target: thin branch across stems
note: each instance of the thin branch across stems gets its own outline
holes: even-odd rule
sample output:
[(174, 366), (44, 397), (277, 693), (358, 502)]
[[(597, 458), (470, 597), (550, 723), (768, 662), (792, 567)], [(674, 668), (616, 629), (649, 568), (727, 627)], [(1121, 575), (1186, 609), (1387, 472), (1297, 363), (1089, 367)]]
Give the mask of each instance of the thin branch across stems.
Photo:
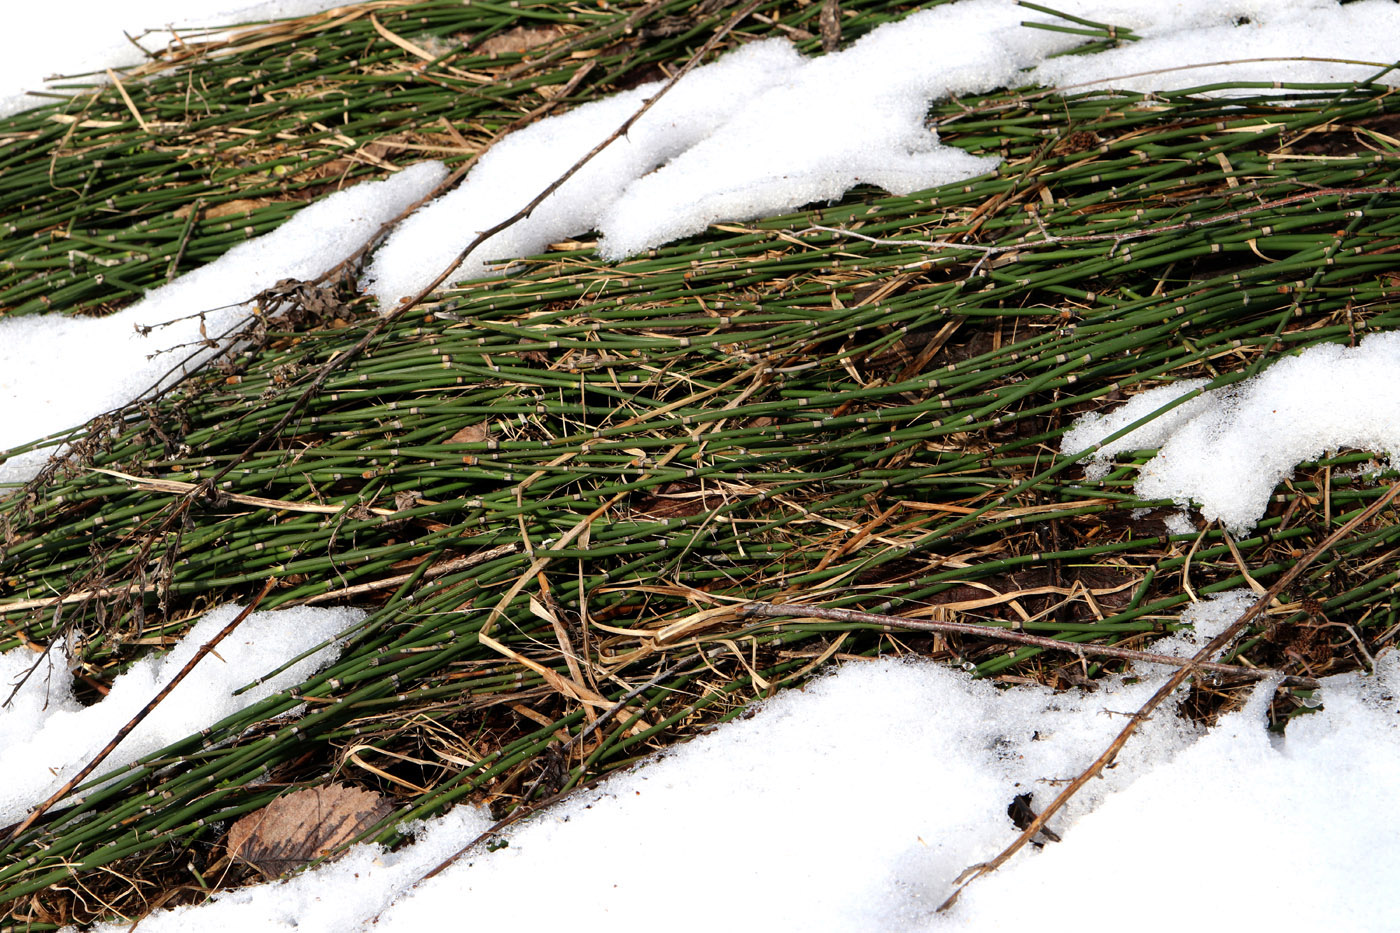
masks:
[[(332, 374), (357, 357), (390, 325), (431, 295), (461, 264), (470, 254), (489, 238), (528, 217), (539, 205), (611, 144), (626, 134), (632, 126), (692, 70), (736, 27), (755, 10), (762, 0), (747, 0), (667, 82), (612, 133), (514, 214), (477, 235), (435, 279), (414, 297), (385, 314), (351, 347), (334, 355), (318, 369), (310, 383), (277, 422), (209, 478), (184, 492), (178, 504), (160, 524), (159, 533), (168, 530), (196, 499), (213, 495), (218, 483), (255, 453), (280, 435), (282, 430), (303, 410)], [(199, 651), (191, 661), (157, 697), (117, 734), (103, 751), (59, 791), (8, 832), (7, 839), (14, 839), (27, 829), (57, 802), (69, 794), (158, 704), (214, 646), (242, 622), (270, 591), (275, 581), (270, 578), (257, 598), (222, 631)]]
[(962, 634), (1085, 656), (1098, 656), (1160, 664), (1183, 668), (1197, 667), (1210, 673), (1252, 680), (1279, 678), (1284, 686), (1315, 688), (1319, 683), (1311, 678), (1286, 675), (1274, 670), (1204, 661), (1108, 645), (1082, 644), (970, 623), (915, 620), (898, 616), (799, 604), (779, 604), (755, 602), (742, 607), (741, 614), (768, 617), (803, 617), (886, 626), (893, 628), (949, 634)]
[(12, 841), (23, 833), (54, 805), (65, 798), (105, 760), (136, 727), (192, 672), (195, 667), (256, 610), (275, 583), (275, 578), (269, 578), (259, 594), (227, 624), (207, 642), (201, 646), (182, 668), (131, 720), (127, 722), (95, 757), (57, 791), (37, 807), (23, 820), (13, 826), (5, 836), (5, 841)]
[(1121, 243), (1150, 236), (1195, 230), (1203, 227), (1234, 222), (1248, 216), (1324, 197), (1342, 198), (1363, 195), (1387, 195), (1400, 194), (1400, 185), (1383, 185), (1358, 188), (1321, 188), (1198, 219), (1191, 219), (1120, 233), (1053, 235), (1041, 226), (1042, 238), (1034, 240), (1022, 240), (1003, 246), (987, 246), (947, 240), (932, 240), (871, 237), (845, 228), (813, 225), (798, 231), (798, 235), (811, 231), (824, 232), (882, 245), (977, 251), (984, 254), (977, 266), (996, 256), (1006, 253), (1018, 253), (1042, 247), (1075, 243), (1112, 242), (1115, 249)]
[(1309, 551), (1275, 582), (1261, 598), (1228, 627), (1214, 638), (1170, 678), (1130, 719), (1127, 724), (1103, 752), (1026, 826), (1018, 837), (993, 859), (970, 867), (958, 877), (955, 890), (937, 909), (941, 912), (951, 908), (965, 887), (977, 878), (999, 868), (1040, 831), (1050, 819), (1086, 784), (1112, 762), (1130, 737), (1158, 706), (1187, 680), (1205, 667), (1204, 662), (1230, 643), (1249, 625), (1262, 616), (1273, 600), (1302, 574), (1307, 567), (1391, 503), (1400, 492), (1400, 482), (1391, 485), (1386, 493)]

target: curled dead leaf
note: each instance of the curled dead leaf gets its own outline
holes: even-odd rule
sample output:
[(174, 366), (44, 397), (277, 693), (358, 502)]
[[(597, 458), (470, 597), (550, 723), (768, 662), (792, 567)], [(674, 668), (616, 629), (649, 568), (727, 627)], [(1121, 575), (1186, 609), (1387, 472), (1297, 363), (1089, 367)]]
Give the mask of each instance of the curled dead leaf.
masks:
[(249, 864), (270, 880), (329, 854), (378, 822), (392, 811), (392, 806), (377, 793), (340, 784), (297, 790), (236, 821), (228, 832), (227, 847), (231, 857)]
[(566, 35), (567, 31), (560, 26), (549, 25), (538, 28), (519, 26), (494, 35), (480, 43), (473, 51), (478, 54), (489, 55), (520, 53), (552, 42)]
[(486, 441), (490, 434), (490, 424), (489, 419), (475, 424), (465, 426), (454, 433), (447, 442), (452, 444), (465, 443), (480, 443)]

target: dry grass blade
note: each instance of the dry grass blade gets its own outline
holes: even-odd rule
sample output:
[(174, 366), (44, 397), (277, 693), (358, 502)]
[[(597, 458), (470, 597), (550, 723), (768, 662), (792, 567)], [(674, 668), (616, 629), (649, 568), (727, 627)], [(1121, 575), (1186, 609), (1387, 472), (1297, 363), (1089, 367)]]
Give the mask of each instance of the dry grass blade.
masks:
[[(283, 511), (333, 515), (343, 511), (351, 506), (322, 505), (238, 494), (222, 494), (227, 501), (246, 505)], [(183, 495), (200, 493), (200, 484), (169, 480), (144, 478), (116, 471), (99, 468), (88, 468), (93, 471), (128, 481), (135, 488), (148, 491)], [(367, 513), (384, 517), (392, 517), (396, 510), (382, 508), (366, 507)]]

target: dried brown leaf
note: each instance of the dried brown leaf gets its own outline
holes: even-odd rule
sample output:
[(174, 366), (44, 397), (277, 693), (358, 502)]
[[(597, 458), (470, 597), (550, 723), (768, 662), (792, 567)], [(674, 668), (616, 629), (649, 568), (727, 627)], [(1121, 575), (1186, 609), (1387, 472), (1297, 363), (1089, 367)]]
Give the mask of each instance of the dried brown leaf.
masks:
[(214, 219), (248, 213), (274, 203), (267, 199), (235, 199), (210, 206), (203, 211), (203, 219)]
[(567, 31), (561, 27), (553, 25), (538, 27), (519, 26), (490, 37), (477, 46), (473, 51), (479, 54), (490, 55), (521, 53), (533, 48), (548, 44), (566, 35)]
[(448, 443), (480, 443), (486, 441), (490, 434), (490, 421), (486, 420), (476, 424), (468, 425), (458, 430), (448, 439)]
[(228, 832), (227, 845), (231, 857), (246, 862), (270, 879), (304, 866), (343, 845), (390, 813), (393, 807), (377, 793), (337, 784), (304, 789), (286, 795), (236, 821)]

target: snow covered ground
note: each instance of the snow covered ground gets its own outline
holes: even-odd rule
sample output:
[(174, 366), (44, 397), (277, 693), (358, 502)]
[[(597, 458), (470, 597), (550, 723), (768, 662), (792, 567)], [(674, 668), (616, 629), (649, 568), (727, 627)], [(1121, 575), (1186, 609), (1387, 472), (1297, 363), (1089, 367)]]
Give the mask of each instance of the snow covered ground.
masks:
[[(1038, 686), (1003, 690), (938, 664), (892, 660), (849, 664), (801, 690), (782, 693), (747, 720), (738, 720), (515, 827), (416, 889), (415, 881), (492, 825), (489, 816), (466, 804), (418, 828), (416, 841), (392, 854), (372, 845), (288, 881), (224, 892), (202, 906), (156, 911), (140, 927), (158, 933), (289, 929), (322, 931), (438, 929), (469, 915), (474, 924), (607, 929), (1001, 930), (1017, 925), (1053, 930), (1082, 930), (1091, 912), (1139, 930), (1174, 929), (1209, 918), (1248, 917), (1251, 928), (1388, 930), (1400, 915), (1394, 880), (1400, 870), (1400, 783), (1400, 654), (1391, 652), (1371, 676), (1341, 675), (1324, 681), (1320, 712), (1295, 720), (1282, 736), (1266, 729), (1273, 683), (1261, 683), (1248, 704), (1205, 731), (1167, 706), (1154, 715), (1102, 779), (1094, 781), (1049, 826), (1063, 836), (969, 887), (951, 912), (934, 913), (962, 868), (991, 857), (1015, 835), (1007, 805), (1027, 792), (1041, 805), (1087, 765), (1167, 676), (1157, 667), (1134, 683), (1110, 677), (1091, 692), (1054, 693)], [(110, 697), (88, 710), (40, 709), (32, 687), (0, 725), (36, 723), (46, 739), (66, 731), (75, 739), (64, 760), (82, 760), (127, 713), (104, 713), (109, 703), (135, 709), (232, 610), (224, 609), (201, 622), (163, 667), (152, 662), (118, 680)], [(262, 674), (276, 659), (245, 649), (283, 631), (303, 633), (288, 655), (354, 620), (327, 614), (299, 620), (258, 613), (223, 657), (218, 678), (186, 680), (180, 708), (231, 712), (228, 688)], [(1183, 617), (1195, 628), (1155, 649), (1188, 657), (1254, 601), (1253, 593), (1236, 590), (1195, 605)], [(168, 724), (121, 760), (200, 725), (191, 720)], [(28, 662), (27, 650), (0, 656), (0, 671)], [(37, 801), (61, 781), (25, 788)]]
[[(993, 855), (1016, 834), (1005, 808), (1021, 792), (1043, 803), (1095, 756), (1165, 675), (1143, 670), (1140, 682), (1107, 681), (1093, 692), (1054, 695), (1040, 688), (997, 689), (941, 667), (891, 661), (848, 665), (807, 688), (775, 698), (758, 711), (508, 832), (508, 847), (481, 851), (411, 893), (413, 880), (486, 827), (487, 818), (466, 805), (421, 828), (416, 843), (392, 854), (363, 846), (343, 860), (287, 882), (220, 894), (209, 906), (153, 914), (141, 929), (361, 929), (473, 924), (607, 928), (1003, 929), (1017, 922), (1058, 930), (1111, 921), (1146, 930), (1245, 919), (1253, 926), (1397, 929), (1400, 914), (1400, 661), (1382, 656), (1375, 675), (1329, 678), (1321, 692), (1322, 710), (1275, 736), (1265, 728), (1270, 686), (1208, 731), (1162, 708), (1109, 772), (1051, 824), (1065, 840), (1019, 856), (1003, 870), (972, 885), (950, 913), (932, 914), (962, 868)], [(1362, 80), (1400, 55), (1400, 4), (1375, 0), (1339, 6), (1325, 0), (1226, 0), (1162, 3), (1061, 0), (1057, 8), (1134, 29), (1143, 40), (1094, 58), (1044, 58), (1074, 40), (1019, 24), (1042, 15), (1002, 0), (963, 0), (880, 30), (841, 53), (806, 62), (780, 42), (748, 48), (692, 76), (715, 96), (676, 91), (652, 122), (587, 180), (588, 199), (561, 188), (557, 203), (482, 255), (507, 260), (557, 238), (599, 228), (609, 254), (622, 255), (728, 219), (762, 215), (837, 195), (863, 180), (904, 192), (986, 171), (986, 163), (940, 146), (919, 121), (930, 97), (1026, 80), (1182, 88), (1223, 79)], [(511, 144), (521, 152), (552, 149), (502, 202), (474, 214), (476, 199), (448, 196), (421, 211), (378, 255), (374, 287), (385, 307), (424, 284), (475, 234), (519, 206), (620, 121), (632, 103), (603, 102), (536, 125)], [(1237, 436), (1239, 414), (1289, 393), (1306, 397), (1353, 363), (1376, 385), (1400, 386), (1396, 338), (1383, 334), (1342, 355), (1298, 360), (1289, 379), (1270, 384), (1274, 370), (1173, 420), (1173, 441), (1198, 429), (1211, 445)], [(96, 15), (107, 3), (29, 5), (40, 33), (56, 17), (73, 30), (61, 51), (9, 28), (0, 99), (54, 69), (94, 70), (114, 64), (112, 49), (135, 50)], [(348, 208), (367, 230), (441, 177), (426, 166), (308, 207), (297, 221), (310, 230)], [(255, 242), (135, 305), (136, 318), (210, 311), (198, 290), (170, 299), (203, 272), (249, 298), (264, 286)], [(0, 715), (7, 748), (33, 730), (47, 742), (89, 742), (112, 691), (83, 725), (59, 702), (47, 711), (31, 703)], [(0, 352), (15, 360), (58, 338), (71, 353), (112, 337), (96, 323), (1, 321)], [(14, 424), (62, 388), (0, 365), (0, 425)], [(174, 17), (229, 18), (233, 0), (156, 5), (121, 4), (120, 27), (132, 32)], [(1383, 398), (1346, 436), (1307, 442), (1360, 444), (1395, 457), (1395, 400)], [(1196, 630), (1176, 647), (1186, 654), (1240, 613), (1251, 596), (1229, 593), (1187, 610)], [(1232, 471), (1271, 486), (1299, 453), (1244, 444)], [(278, 659), (228, 656), (226, 679), (199, 684), (226, 715), (229, 689), (276, 667)], [(92, 414), (55, 404), (53, 413), (0, 436), (0, 446), (32, 440)], [(347, 244), (316, 244), (276, 247), (296, 276), (338, 257)], [(807, 115), (845, 100), (859, 132), (831, 134)], [(1207, 507), (1236, 528), (1259, 517), (1242, 483), (1241, 499)], [(19, 810), (47, 796), (42, 774), (25, 784), (0, 765)], [(1239, 58), (1276, 59), (1118, 80), (1110, 76)], [(109, 404), (155, 380), (118, 371)], [(159, 328), (136, 356), (189, 339)], [(130, 696), (157, 689), (156, 662), (129, 688)], [(461, 190), (494, 184), (486, 159)], [(446, 237), (441, 257), (402, 244)], [(1089, 424), (1067, 451), (1106, 436)], [(1300, 55), (1370, 63), (1278, 62)], [(850, 99), (836, 93), (852, 80), (869, 81)], [(323, 639), (350, 618), (324, 617)]]

